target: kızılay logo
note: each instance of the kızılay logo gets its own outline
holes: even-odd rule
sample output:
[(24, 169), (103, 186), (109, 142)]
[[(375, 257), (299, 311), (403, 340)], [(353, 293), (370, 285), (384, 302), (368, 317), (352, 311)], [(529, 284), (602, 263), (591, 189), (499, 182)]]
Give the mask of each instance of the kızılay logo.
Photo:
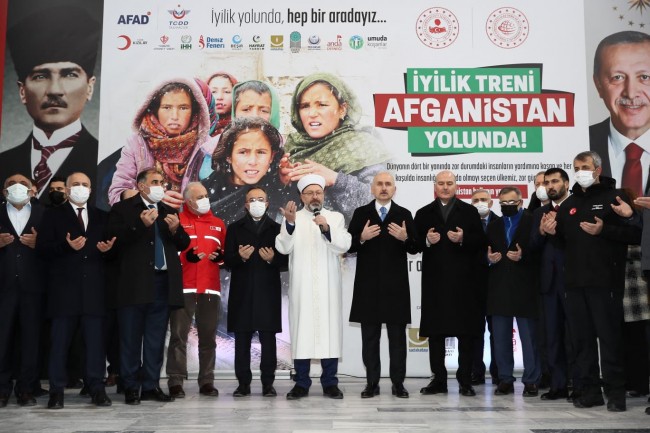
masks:
[(459, 31), (459, 24), (457, 18), (450, 10), (439, 7), (435, 7), (423, 11), (416, 20), (416, 33), (421, 42), (428, 47), (435, 49), (440, 49), (448, 47), (457, 39)]

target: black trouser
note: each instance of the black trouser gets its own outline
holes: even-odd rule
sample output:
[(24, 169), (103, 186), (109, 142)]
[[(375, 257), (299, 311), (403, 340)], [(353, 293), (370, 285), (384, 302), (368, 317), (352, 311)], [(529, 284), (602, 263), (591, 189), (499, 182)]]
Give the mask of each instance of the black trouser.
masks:
[(632, 322), (627, 322), (623, 324), (624, 336), (624, 352), (626, 379), (626, 389), (630, 391), (634, 391), (644, 395), (650, 393), (649, 385), (648, 338), (647, 331), (650, 327), (650, 321), (646, 320)]
[(480, 337), (476, 337), (473, 348), (472, 376), (476, 378), (484, 378), (486, 373), (486, 367), (483, 361), (485, 344), (484, 340), (485, 326), (487, 323), (487, 328), (489, 332), (490, 360), (489, 369), (490, 375), (493, 380), (498, 380), (498, 370), (495, 359), (494, 352), (494, 339), (492, 335), (492, 323), (491, 316), (486, 316), (483, 326), (482, 332)]
[[(456, 378), (461, 386), (471, 386), (472, 357), (473, 349), (473, 344), (476, 338), (474, 335), (457, 335), (458, 343), (458, 369), (456, 373)], [(429, 358), (431, 371), (434, 375), (434, 381), (446, 384), (447, 378), (447, 370), (445, 366), (445, 357), (446, 353), (445, 340), (445, 336), (433, 336), (429, 338)]]
[[(263, 386), (268, 386), (273, 384), (275, 377), (275, 372), (277, 364), (277, 356), (276, 333), (271, 331), (259, 331), (258, 335), (261, 347), (261, 359), (260, 363), (261, 381)], [(235, 332), (235, 373), (240, 385), (250, 385), (252, 380), (251, 363), (251, 342), (254, 332)]]
[[(362, 358), (366, 371), (367, 383), (370, 385), (375, 385), (379, 383), (381, 372), (380, 349), (380, 343), (382, 324), (373, 324), (361, 323), (362, 343)], [(407, 354), (406, 341), (406, 324), (386, 324), (388, 338), (389, 356), (389, 372), (391, 380), (393, 384), (403, 384), (406, 372), (406, 358)]]
[(600, 393), (600, 382), (597, 369), (593, 366), (598, 364), (598, 345), (600, 349), (600, 357), (603, 380), (610, 400), (625, 400), (625, 373), (623, 363), (623, 340), (622, 325), (623, 321), (622, 296), (602, 288), (581, 288), (566, 291), (566, 311), (574, 347), (576, 352), (576, 363), (577, 373), (580, 378), (583, 396), (589, 397)]

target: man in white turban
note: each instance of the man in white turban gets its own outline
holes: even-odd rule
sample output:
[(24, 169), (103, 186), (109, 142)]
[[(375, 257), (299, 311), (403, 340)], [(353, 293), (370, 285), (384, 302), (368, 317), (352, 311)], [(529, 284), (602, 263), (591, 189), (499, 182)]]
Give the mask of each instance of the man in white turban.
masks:
[(343, 215), (323, 208), (325, 179), (320, 175), (308, 174), (297, 182), (303, 207), (299, 212), (293, 200), (280, 210), (284, 217), (280, 233), (276, 238), (276, 250), (289, 256), (290, 285), (289, 290), (289, 313), (292, 348), (292, 356), (296, 373), (296, 384), (287, 395), (287, 399), (294, 400), (307, 396), (312, 382), (309, 376), (311, 359), (320, 359), (322, 368), (321, 383), (325, 395), (339, 400), (344, 397), (338, 386), (337, 369), (342, 350), (341, 285), (341, 255), (347, 251), (351, 244), (351, 237), (345, 228)]

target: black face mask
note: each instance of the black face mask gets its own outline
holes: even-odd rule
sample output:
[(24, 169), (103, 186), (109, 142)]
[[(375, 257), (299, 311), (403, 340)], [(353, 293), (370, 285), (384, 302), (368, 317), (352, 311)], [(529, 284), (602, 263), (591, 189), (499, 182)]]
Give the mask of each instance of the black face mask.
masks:
[(518, 205), (501, 205), (501, 209), (503, 216), (510, 217), (515, 216), (518, 212)]
[(58, 206), (64, 203), (66, 200), (64, 193), (60, 191), (50, 191), (48, 195), (51, 203), (55, 206)]

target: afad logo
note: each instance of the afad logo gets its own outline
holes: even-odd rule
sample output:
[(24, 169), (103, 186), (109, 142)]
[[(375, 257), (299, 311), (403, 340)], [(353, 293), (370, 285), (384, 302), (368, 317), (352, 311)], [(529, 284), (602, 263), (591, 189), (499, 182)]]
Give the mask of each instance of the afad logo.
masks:
[(189, 26), (189, 22), (187, 19), (187, 15), (192, 11), (185, 9), (183, 9), (179, 3), (176, 8), (168, 11), (172, 18), (169, 22), (168, 21), (170, 29), (187, 29)]
[(122, 34), (117, 37), (118, 41), (117, 49), (123, 51), (128, 49), (133, 46), (142, 46), (147, 45), (148, 42), (142, 38), (133, 39), (127, 35)]
[(426, 10), (421, 13), (417, 19), (416, 24), (416, 33), (421, 42), (427, 46), (434, 49), (440, 49), (445, 48), (450, 45), (457, 39), (459, 31), (459, 24), (455, 15), (447, 9), (439, 7), (435, 7)]
[(352, 35), (349, 40), (349, 47), (355, 50), (358, 50), (362, 48), (364, 44), (364, 40), (361, 36), (357, 35)]
[(155, 48), (154, 46), (154, 50), (158, 50), (171, 51), (175, 49), (169, 44), (170, 38), (168, 35), (161, 35), (159, 39), (160, 44), (158, 44)]
[(284, 35), (271, 35), (270, 40), (270, 50), (281, 51), (283, 51), (284, 47)]
[(151, 13), (149, 10), (146, 14), (138, 15), (125, 14), (121, 15), (118, 19), (117, 24), (122, 24), (129, 25), (131, 24), (144, 25), (148, 24), (150, 19)]
[(421, 337), (419, 334), (419, 328), (408, 328), (408, 348), (409, 352), (427, 352), (429, 347), (428, 338), (426, 337)]
[(343, 49), (342, 36), (343, 35), (337, 35), (336, 40), (334, 41), (328, 41), (327, 44), (327, 50), (331, 50), (340, 51)]

